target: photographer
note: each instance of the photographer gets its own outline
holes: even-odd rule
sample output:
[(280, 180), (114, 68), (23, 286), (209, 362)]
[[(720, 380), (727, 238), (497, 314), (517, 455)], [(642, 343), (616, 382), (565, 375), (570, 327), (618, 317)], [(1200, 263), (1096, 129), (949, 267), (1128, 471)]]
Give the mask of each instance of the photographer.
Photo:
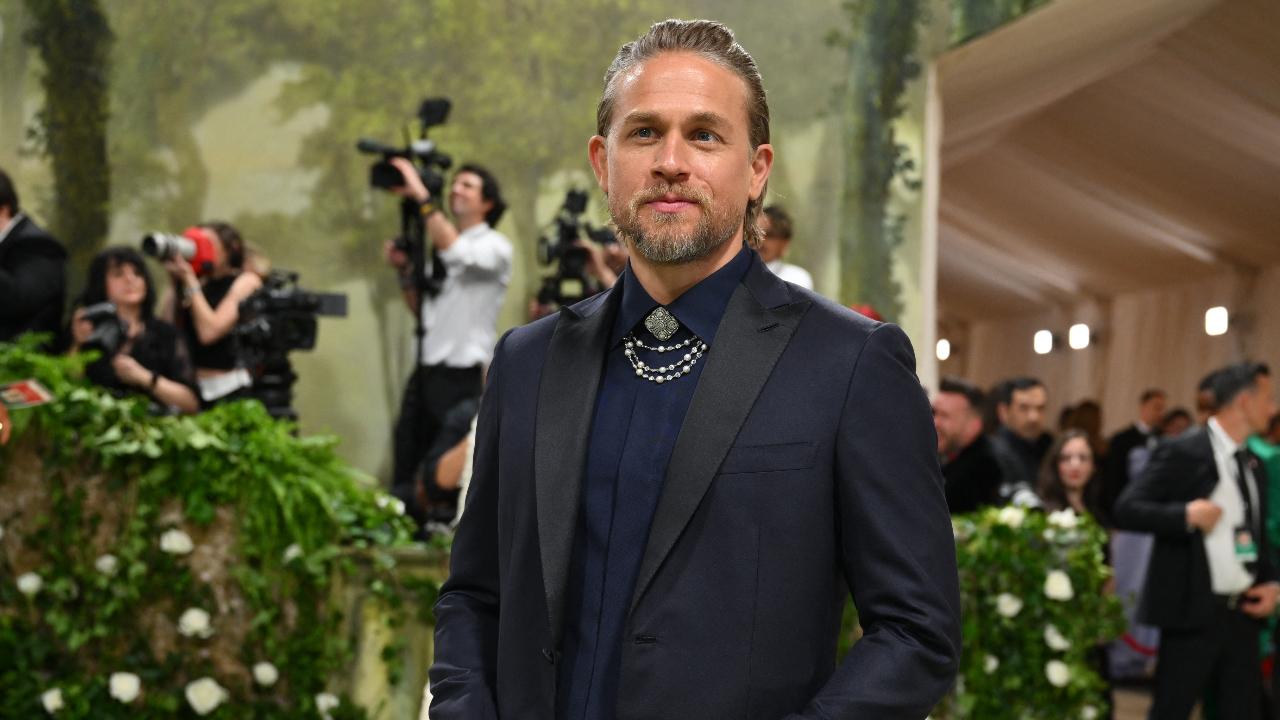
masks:
[(194, 377), (185, 345), (172, 325), (154, 317), (155, 294), (153, 285), (142, 255), (130, 248), (114, 247), (100, 253), (91, 260), (86, 288), (81, 297), (71, 325), (72, 352), (78, 351), (93, 338), (96, 327), (85, 315), (85, 309), (104, 303), (114, 304), (114, 312), (103, 321), (123, 325), (123, 333), (118, 332), (109, 342), (119, 347), (98, 348), (109, 351), (86, 368), (86, 376), (96, 384), (115, 391), (147, 394), (159, 404), (187, 414), (198, 412), (199, 404), (193, 388)]
[(250, 385), (248, 373), (238, 369), (234, 343), (231, 332), (239, 320), (239, 304), (262, 286), (262, 276), (248, 267), (246, 245), (239, 232), (229, 224), (221, 222), (206, 222), (188, 231), (204, 233), (213, 247), (213, 260), (205, 263), (199, 274), (191, 263), (180, 257), (169, 256), (163, 262), (171, 278), (171, 292), (163, 304), (189, 346), (202, 399), (206, 405), (235, 396)]
[(21, 212), (17, 193), (9, 176), (0, 169), (0, 342), (8, 342), (27, 332), (57, 332), (62, 321), (62, 311), (64, 302), (66, 251), (54, 238)]
[(424, 493), (428, 504), (439, 513), (451, 513), (457, 493), (443, 490), (419, 477), (421, 465), (450, 409), (462, 401), (480, 397), (484, 367), (490, 361), (496, 340), (496, 323), (512, 273), (512, 245), (504, 235), (493, 229), (506, 208), (496, 179), (485, 168), (464, 164), (454, 175), (448, 198), (453, 223), (438, 210), (442, 199), (431, 196), (414, 166), (402, 157), (389, 160), (402, 173), (404, 184), (393, 191), (419, 203), (434, 256), (428, 259), (427, 275), (433, 274), (432, 265), (442, 265), (445, 275), (438, 294), (422, 293), (422, 278), (415, 278), (409, 255), (389, 242), (385, 250), (387, 260), (398, 272), (406, 301), (413, 312), (419, 313), (425, 333), (420, 350), (420, 363), (407, 385), (395, 431), (393, 491), (403, 492), (412, 487), (413, 497)]

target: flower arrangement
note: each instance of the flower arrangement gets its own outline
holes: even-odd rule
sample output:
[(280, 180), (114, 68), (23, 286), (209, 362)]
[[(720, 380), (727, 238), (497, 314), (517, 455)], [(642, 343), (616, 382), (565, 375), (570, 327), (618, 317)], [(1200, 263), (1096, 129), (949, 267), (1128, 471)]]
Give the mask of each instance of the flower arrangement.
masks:
[(0, 719), (52, 717), (93, 720), (216, 717), (259, 720), (352, 720), (369, 717), (367, 711), (330, 687), (330, 678), (350, 661), (351, 650), (331, 588), (335, 580), (356, 578), (390, 609), (385, 621), (395, 630), (411, 607), (428, 613), (436, 588), (400, 578), (392, 549), (407, 544), (412, 528), (401, 507), (337, 459), (332, 440), (296, 437), (292, 426), (272, 420), (256, 402), (229, 403), (196, 417), (154, 417), (141, 399), (118, 399), (77, 379), (84, 360), (44, 356), (29, 343), (0, 346), (0, 379), (37, 378), (55, 393), (55, 402), (14, 414), (15, 435), (0, 451), (0, 708)]
[(1029, 719), (1093, 718), (1105, 715), (1105, 685), (1098, 672), (1098, 646), (1121, 634), (1124, 621), (1118, 600), (1103, 591), (1111, 572), (1104, 562), (1105, 531), (1091, 519), (1066, 510), (1048, 514), (1016, 507), (994, 508), (953, 519), (961, 584), (964, 652), (955, 692), (933, 718)]

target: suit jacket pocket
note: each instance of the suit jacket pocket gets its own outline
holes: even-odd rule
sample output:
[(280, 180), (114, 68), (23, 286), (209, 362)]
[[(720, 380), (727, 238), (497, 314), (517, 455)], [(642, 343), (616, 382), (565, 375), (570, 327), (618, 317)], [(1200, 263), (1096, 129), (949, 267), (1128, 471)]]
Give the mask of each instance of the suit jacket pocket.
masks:
[(816, 450), (814, 443), (807, 442), (794, 443), (734, 446), (729, 451), (719, 470), (720, 474), (758, 473), (807, 469), (814, 466)]

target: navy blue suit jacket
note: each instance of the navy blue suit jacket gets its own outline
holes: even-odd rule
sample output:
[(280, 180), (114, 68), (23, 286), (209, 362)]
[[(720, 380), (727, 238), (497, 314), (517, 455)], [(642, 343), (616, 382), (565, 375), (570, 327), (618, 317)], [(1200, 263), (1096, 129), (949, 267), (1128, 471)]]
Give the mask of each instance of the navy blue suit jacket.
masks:
[[(953, 684), (960, 651), (960, 613), (953, 538), (938, 465), (930, 407), (914, 373), (911, 346), (899, 327), (874, 322), (775, 277), (757, 259), (731, 298), (672, 455), (633, 596), (623, 641), (618, 719), (825, 718), (921, 720)], [(565, 592), (594, 402), (619, 293), (607, 292), (505, 335), (497, 347), (481, 407), (469, 501), (454, 542), (450, 576), (436, 606), (435, 663), (431, 670), (433, 720), (553, 719), (556, 670), (564, 624)], [(865, 634), (838, 668), (835, 659), (843, 598), (852, 590)]]

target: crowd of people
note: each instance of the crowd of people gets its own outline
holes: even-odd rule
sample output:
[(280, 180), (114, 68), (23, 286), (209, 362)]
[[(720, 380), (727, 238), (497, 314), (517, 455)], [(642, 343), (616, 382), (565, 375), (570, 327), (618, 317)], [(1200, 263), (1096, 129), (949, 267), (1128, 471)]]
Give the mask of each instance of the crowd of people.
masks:
[[(1054, 511), (1067, 508), (1091, 517), (1108, 530), (1112, 539), (1107, 555), (1116, 573), (1106, 591), (1125, 593), (1132, 621), (1130, 633), (1119, 640), (1101, 670), (1153, 683), (1153, 718), (1187, 718), (1197, 702), (1205, 702), (1221, 718), (1254, 717), (1268, 703), (1267, 718), (1280, 714), (1280, 703), (1264, 692), (1265, 684), (1280, 690), (1280, 678), (1263, 680), (1258, 647), (1274, 648), (1275, 612), (1280, 585), (1280, 506), (1280, 418), (1273, 397), (1270, 370), (1265, 364), (1242, 362), (1212, 371), (1196, 387), (1196, 409), (1169, 408), (1167, 391), (1151, 387), (1137, 395), (1136, 415), (1131, 425), (1104, 439), (1100, 406), (1089, 399), (1062, 409), (1055, 437), (1045, 425), (1049, 390), (1036, 378), (1022, 377), (999, 383), (987, 393), (963, 379), (945, 378), (932, 400), (947, 501), (953, 515), (1008, 503)], [(1144, 678), (1156, 657), (1154, 678)]]

